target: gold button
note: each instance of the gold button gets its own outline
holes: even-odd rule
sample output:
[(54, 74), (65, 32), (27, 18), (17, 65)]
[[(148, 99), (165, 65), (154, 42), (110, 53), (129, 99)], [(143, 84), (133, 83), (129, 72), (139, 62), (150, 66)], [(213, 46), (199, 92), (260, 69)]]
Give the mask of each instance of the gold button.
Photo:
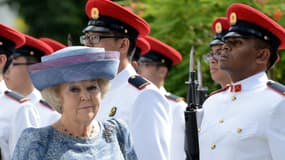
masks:
[(224, 119), (220, 119), (219, 122), (220, 123), (224, 123)]
[(237, 133), (241, 133), (242, 131), (242, 129), (241, 128), (237, 128)]
[(216, 147), (216, 145), (214, 144), (213, 145), (212, 143), (211, 148), (213, 151)]
[(231, 99), (233, 101), (235, 101), (237, 99), (236, 96), (232, 96)]

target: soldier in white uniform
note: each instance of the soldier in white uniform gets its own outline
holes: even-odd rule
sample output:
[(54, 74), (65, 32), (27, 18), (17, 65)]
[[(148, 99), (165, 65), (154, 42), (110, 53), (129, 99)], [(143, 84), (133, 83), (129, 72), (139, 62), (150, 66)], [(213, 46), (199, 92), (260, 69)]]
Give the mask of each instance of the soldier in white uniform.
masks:
[(136, 152), (140, 160), (170, 160), (171, 120), (172, 122), (170, 107), (166, 99), (153, 84), (138, 75), (130, 63), (129, 57), (134, 53), (135, 43), (138, 36), (143, 36), (149, 33), (150, 29), (148, 24), (144, 20), (125, 8), (109, 0), (89, 0), (86, 5), (86, 13), (90, 19), (88, 26), (82, 31), (86, 34), (81, 37), (81, 43), (88, 46), (97, 47), (102, 47), (106, 50), (113, 50), (120, 51), (120, 62), (117, 76), (111, 81), (111, 86), (110, 90), (104, 97), (98, 114), (97, 115), (99, 119), (119, 118), (125, 120), (130, 128), (133, 139)]
[(26, 41), (24, 45), (17, 49), (15, 51), (9, 58), (8, 62), (5, 67), (4, 74), (4, 79), (7, 86), (10, 89), (17, 92), (30, 99), (31, 101), (36, 107), (40, 115), (41, 120), (40, 125), (42, 127), (53, 124), (55, 122), (60, 118), (60, 114), (54, 110), (48, 104), (45, 100), (43, 100), (41, 95), (39, 91), (35, 88), (30, 78), (28, 70), (28, 66), (32, 64), (39, 63), (42, 56), (52, 54), (53, 50), (50, 46), (36, 38), (32, 37), (28, 35), (25, 35)]
[(237, 3), (230, 6), (227, 11), (227, 17), (231, 25), (228, 33), (223, 37), (225, 42), (220, 60), (220, 67), (230, 75), (232, 83), (226, 88), (209, 97), (203, 105), (204, 111), (204, 116), (199, 134), (200, 156), (200, 160), (230, 160), (283, 160), (285, 156), (284, 147), (285, 149), (285, 129), (284, 125), (285, 117), (285, 87), (279, 83), (268, 80), (266, 73), (278, 59), (277, 49), (284, 49), (285, 43), (285, 29), (261, 12), (247, 5)]
[[(33, 105), (29, 100), (18, 94), (14, 92), (10, 91), (4, 91), (4, 93), (0, 95), (0, 142), (1, 156), (2, 160), (9, 160), (13, 152), (15, 146), (19, 137), (20, 137), (21, 133), (25, 128), (30, 127), (39, 127), (39, 119), (37, 111)], [(9, 27), (4, 25), (0, 24), (0, 55), (6, 55), (1, 58), (1, 64), (6, 62), (9, 55), (13, 53), (15, 47), (19, 47), (25, 43), (25, 39), (24, 35)], [(0, 66), (1, 73), (0, 77), (2, 77), (2, 72), (4, 65)]]
[(222, 39), (222, 38), (227, 32), (230, 26), (229, 22), (226, 17), (217, 17), (212, 23), (212, 30), (215, 34), (213, 39), (212, 40), (209, 44), (209, 46), (211, 50), (209, 53), (204, 56), (207, 62), (209, 63), (211, 78), (223, 88), (224, 87), (231, 82), (229, 75), (224, 71), (220, 69), (219, 57), (220, 57), (222, 51), (222, 47), (224, 43)]
[(139, 58), (138, 63), (138, 73), (152, 82), (160, 89), (161, 93), (165, 95), (171, 107), (173, 122), (171, 136), (171, 160), (182, 160), (186, 158), (184, 150), (185, 125), (184, 111), (186, 110), (187, 105), (183, 99), (183, 98), (177, 96), (166, 91), (164, 87), (164, 83), (171, 68), (182, 61), (182, 57), (180, 53), (176, 50), (170, 46), (153, 37), (147, 36), (145, 38), (149, 43), (151, 47), (150, 51), (144, 55)]
[[(1, 80), (0, 81), (0, 95), (2, 95), (3, 94), (6, 89), (7, 91), (7, 87), (3, 79)], [(0, 63), (3, 63), (2, 60)], [(0, 57), (2, 56), (1, 54)], [(0, 74), (2, 74), (1, 72)], [(1, 77), (2, 79), (2, 76)]]

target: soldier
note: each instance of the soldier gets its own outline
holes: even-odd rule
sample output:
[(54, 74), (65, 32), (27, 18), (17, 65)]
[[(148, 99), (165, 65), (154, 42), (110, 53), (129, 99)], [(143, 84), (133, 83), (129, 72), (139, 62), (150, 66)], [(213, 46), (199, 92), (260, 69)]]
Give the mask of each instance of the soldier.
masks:
[[(38, 127), (39, 119), (37, 111), (33, 105), (29, 100), (18, 94), (14, 92), (5, 90), (3, 94), (0, 95), (0, 141), (1, 155), (3, 160), (9, 160), (12, 154), (17, 141), (22, 132), (25, 128), (32, 127)], [(13, 29), (2, 24), (0, 24), (0, 49), (1, 65), (0, 67), (1, 73), (0, 77), (2, 78), (2, 71), (7, 61), (7, 57), (14, 52), (15, 47), (19, 47), (25, 43), (25, 36), (19, 32)]]
[(160, 90), (162, 94), (164, 94), (168, 101), (171, 107), (173, 120), (171, 139), (171, 160), (177, 159), (181, 160), (185, 159), (184, 146), (185, 127), (185, 123), (184, 112), (187, 106), (187, 105), (182, 98), (172, 94), (166, 91), (164, 87), (164, 83), (167, 76), (172, 67), (182, 61), (182, 57), (180, 53), (173, 48), (166, 44), (150, 36), (146, 36), (145, 38), (151, 46), (151, 48), (149, 52), (139, 58), (138, 65), (139, 63), (138, 72), (141, 76), (146, 78), (156, 85)]
[(229, 76), (225, 71), (221, 70), (219, 64), (220, 66), (219, 59), (221, 54), (223, 42), (222, 37), (226, 34), (228, 29), (230, 25), (226, 17), (217, 17), (212, 23), (212, 30), (215, 34), (214, 38), (213, 39), (209, 44), (210, 48), (211, 48), (211, 52), (206, 55), (205, 56), (206, 61), (209, 63), (210, 67), (210, 72), (212, 80), (213, 80), (219, 84), (222, 88), (224, 87), (231, 82)]
[(132, 57), (131, 59), (131, 63), (135, 70), (138, 71), (138, 61), (140, 57), (141, 56), (142, 56), (147, 53), (150, 49), (151, 48), (149, 43), (145, 40), (146, 39), (142, 37), (138, 37), (136, 43), (136, 47), (135, 52)]
[(62, 49), (66, 47), (65, 45), (53, 39), (45, 37), (42, 37), (38, 39), (44, 42), (50, 46), (53, 50), (55, 52), (58, 50)]
[(149, 33), (150, 29), (148, 24), (144, 20), (125, 8), (109, 0), (89, 0), (86, 5), (86, 13), (90, 19), (88, 26), (82, 31), (86, 34), (81, 37), (81, 43), (87, 46), (94, 47), (102, 47), (106, 50), (114, 50), (120, 52), (120, 62), (117, 76), (111, 81), (111, 86), (110, 90), (103, 99), (102, 106), (99, 111), (98, 116), (99, 119), (119, 118), (125, 120), (130, 128), (133, 137), (135, 149), (140, 160), (166, 160), (170, 159), (170, 148), (171, 124), (172, 118), (170, 112), (170, 107), (166, 99), (153, 84), (138, 75), (130, 63), (130, 59), (135, 49), (135, 43), (138, 36), (143, 36)]
[(285, 43), (285, 30), (277, 23), (261, 12), (247, 5), (236, 3), (230, 6), (227, 10), (227, 17), (231, 25), (228, 32), (223, 38), (225, 43), (223, 47), (220, 60), (220, 67), (230, 75), (232, 82), (229, 86), (221, 90), (207, 99), (203, 104), (204, 116), (199, 134), (200, 156), (201, 160), (217, 159), (222, 160), (249, 160), (283, 160), (285, 156), (284, 150), (285, 146), (285, 130), (284, 126), (285, 116), (285, 96), (284, 98), (285, 87), (279, 83), (269, 80), (266, 73), (278, 59), (277, 49), (284, 49)]
[(53, 50), (49, 45), (35, 38), (25, 34), (26, 41), (24, 45), (17, 49), (15, 51), (9, 58), (9, 62), (6, 64), (4, 72), (4, 79), (7, 86), (10, 89), (17, 92), (30, 99), (31, 101), (36, 107), (39, 113), (41, 121), (40, 124), (41, 127), (46, 126), (52, 124), (59, 119), (60, 115), (50, 107), (46, 101), (42, 99), (41, 93), (35, 88), (30, 78), (28, 70), (29, 65), (41, 62), (41, 56), (52, 54)]

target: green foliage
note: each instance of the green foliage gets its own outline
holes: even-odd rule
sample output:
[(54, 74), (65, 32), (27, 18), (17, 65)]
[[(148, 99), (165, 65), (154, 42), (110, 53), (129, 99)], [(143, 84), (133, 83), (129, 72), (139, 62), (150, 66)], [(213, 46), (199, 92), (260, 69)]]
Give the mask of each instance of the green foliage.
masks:
[(26, 24), (28, 25), (28, 29), (27, 34), (37, 37), (48, 37), (53, 38), (65, 44), (66, 44), (68, 32), (72, 35), (75, 44), (79, 44), (79, 37), (82, 33), (82, 28), (83, 30), (89, 20), (85, 14), (84, 6), (85, 8), (85, 1), (71, 0), (63, 0), (65, 1), (57, 0), (40, 0), (42, 1), (34, 0), (6, 0), (13, 8), (18, 8), (20, 17), (24, 19)]
[[(204, 85), (208, 87), (210, 92), (220, 87), (211, 80), (208, 65), (202, 59), (203, 55), (209, 51), (208, 44), (212, 38), (211, 23), (216, 17), (225, 16), (227, 7), (231, 4), (237, 2), (248, 4), (262, 11), (273, 18), (279, 23), (285, 26), (285, 5), (284, 0), (198, 0), (116, 0), (118, 3), (129, 6), (139, 15), (148, 21), (151, 26), (151, 35), (172, 46), (181, 52), (183, 56), (183, 61), (172, 69), (166, 82), (166, 88), (177, 95), (186, 97), (186, 87), (185, 82), (188, 78), (189, 51), (192, 45), (195, 47), (196, 56), (196, 60), (200, 59), (202, 63)], [(53, 38), (65, 43), (67, 34), (71, 33), (76, 44), (78, 44), (78, 38), (82, 30), (87, 24), (87, 18), (84, 9), (86, 1), (70, 0), (59, 1), (53, 0), (6, 0), (13, 6), (19, 8), (19, 12), (29, 27), (28, 33), (36, 37), (40, 37), (45, 36)], [(284, 53), (281, 53), (281, 61), (269, 73), (272, 79), (285, 83), (283, 76), (285, 70), (285, 66), (282, 65), (285, 61)]]

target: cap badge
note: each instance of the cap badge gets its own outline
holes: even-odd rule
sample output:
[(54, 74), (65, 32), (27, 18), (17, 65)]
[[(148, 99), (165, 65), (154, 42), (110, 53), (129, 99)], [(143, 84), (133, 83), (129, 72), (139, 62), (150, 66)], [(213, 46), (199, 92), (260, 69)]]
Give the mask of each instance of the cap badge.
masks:
[(116, 113), (117, 111), (117, 107), (113, 106), (111, 109), (110, 114), (109, 112), (109, 117), (113, 117)]
[(221, 33), (222, 31), (222, 26), (220, 22), (218, 22), (217, 24), (216, 22), (215, 29), (216, 33)]
[(4, 44), (2, 43), (4, 42), (0, 41), (0, 46)]
[(237, 20), (237, 14), (234, 12), (232, 12), (230, 16), (230, 24), (232, 25), (236, 24)]
[(99, 17), (99, 12), (98, 8), (92, 8), (91, 11), (91, 17), (94, 19), (98, 19)]

